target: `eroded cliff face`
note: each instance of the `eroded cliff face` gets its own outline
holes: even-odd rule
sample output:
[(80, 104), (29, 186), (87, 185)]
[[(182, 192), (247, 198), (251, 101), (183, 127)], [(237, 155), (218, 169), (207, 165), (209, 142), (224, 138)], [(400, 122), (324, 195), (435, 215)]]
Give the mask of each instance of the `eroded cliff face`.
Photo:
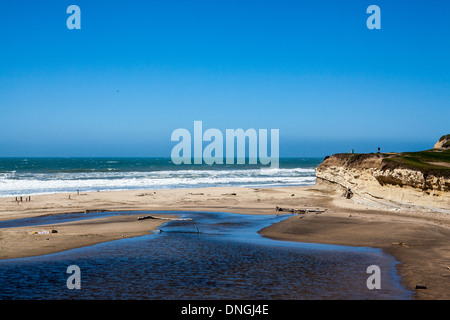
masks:
[(450, 135), (443, 135), (438, 142), (434, 145), (434, 149), (450, 149)]
[(353, 195), (353, 200), (357, 202), (382, 206), (417, 209), (430, 209), (430, 210), (450, 213), (450, 178), (443, 176), (437, 176), (417, 170), (389, 165), (385, 160), (388, 156), (381, 154), (364, 154), (360, 155), (348, 154), (336, 154), (324, 160), (316, 170), (317, 185), (326, 186), (344, 191), (350, 189)]

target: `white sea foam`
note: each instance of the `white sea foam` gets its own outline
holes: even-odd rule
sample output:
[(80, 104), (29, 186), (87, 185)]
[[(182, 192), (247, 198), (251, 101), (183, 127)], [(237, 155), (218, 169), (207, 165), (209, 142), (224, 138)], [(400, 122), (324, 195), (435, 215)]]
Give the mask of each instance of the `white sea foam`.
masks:
[(300, 168), (286, 169), (274, 168), (270, 169), (218, 170), (172, 170), (141, 172), (117, 172), (113, 171), (101, 172), (69, 172), (41, 173), (25, 173), (9, 172), (0, 174), (0, 197), (62, 192), (72, 192), (79, 190), (84, 192), (102, 190), (159, 189), (222, 186), (239, 186), (248, 187), (290, 185), (311, 185), (315, 183), (315, 173), (313, 168)]

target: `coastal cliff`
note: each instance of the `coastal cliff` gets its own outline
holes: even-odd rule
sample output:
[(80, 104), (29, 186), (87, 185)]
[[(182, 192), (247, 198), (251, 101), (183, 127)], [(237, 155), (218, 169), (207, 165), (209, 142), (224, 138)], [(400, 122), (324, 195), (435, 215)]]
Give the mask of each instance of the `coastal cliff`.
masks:
[(341, 189), (345, 196), (357, 202), (371, 205), (384, 206), (396, 208), (427, 209), (434, 211), (450, 213), (450, 150), (449, 146), (450, 134), (442, 137), (433, 149), (417, 152), (392, 153), (350, 154), (336, 154), (326, 158), (316, 169), (316, 184), (330, 188)]

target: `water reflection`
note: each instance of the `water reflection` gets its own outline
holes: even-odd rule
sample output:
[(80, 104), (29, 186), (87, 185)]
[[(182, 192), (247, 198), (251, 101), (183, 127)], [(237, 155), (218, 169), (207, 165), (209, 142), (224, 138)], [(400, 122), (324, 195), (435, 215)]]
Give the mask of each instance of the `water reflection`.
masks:
[[(260, 236), (257, 231), (288, 216), (266, 216), (217, 213), (178, 212), (180, 218), (192, 218), (194, 221), (171, 221), (159, 228), (164, 232), (139, 237), (119, 240), (45, 256), (0, 261), (0, 299), (7, 299), (307, 299), (411, 299), (411, 293), (400, 286), (394, 267), (395, 261), (377, 249), (297, 243), (272, 240)], [(368, 265), (379, 265), (382, 271), (382, 290), (369, 290), (366, 285)], [(66, 268), (73, 263), (81, 268), (81, 290), (69, 290), (66, 286)]]

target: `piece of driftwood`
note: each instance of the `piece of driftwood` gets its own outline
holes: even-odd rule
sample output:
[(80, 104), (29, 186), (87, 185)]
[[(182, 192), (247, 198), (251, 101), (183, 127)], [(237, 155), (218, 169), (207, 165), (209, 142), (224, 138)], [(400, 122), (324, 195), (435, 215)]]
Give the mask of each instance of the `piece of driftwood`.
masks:
[(92, 213), (103, 212), (107, 212), (110, 210), (100, 209), (88, 209), (87, 211), (86, 209), (84, 213)]
[(157, 217), (149, 215), (147, 216), (138, 217), (137, 220), (155, 219), (164, 220), (169, 220), (186, 221), (190, 221), (194, 220), (189, 218), (181, 219), (177, 218), (161, 217)]
[(416, 289), (427, 289), (426, 285), (422, 284), (416, 284), (415, 290)]
[(276, 211), (285, 212), (289, 212), (297, 214), (315, 213), (318, 214), (325, 212), (327, 209), (320, 210), (316, 209), (302, 209), (288, 208), (284, 208), (276, 206)]
[(150, 215), (146, 216), (136, 218), (139, 220), (152, 219), (156, 219), (156, 218)]
[(396, 242), (392, 244), (394, 244), (399, 245), (405, 247), (410, 247), (405, 243), (407, 242)]

